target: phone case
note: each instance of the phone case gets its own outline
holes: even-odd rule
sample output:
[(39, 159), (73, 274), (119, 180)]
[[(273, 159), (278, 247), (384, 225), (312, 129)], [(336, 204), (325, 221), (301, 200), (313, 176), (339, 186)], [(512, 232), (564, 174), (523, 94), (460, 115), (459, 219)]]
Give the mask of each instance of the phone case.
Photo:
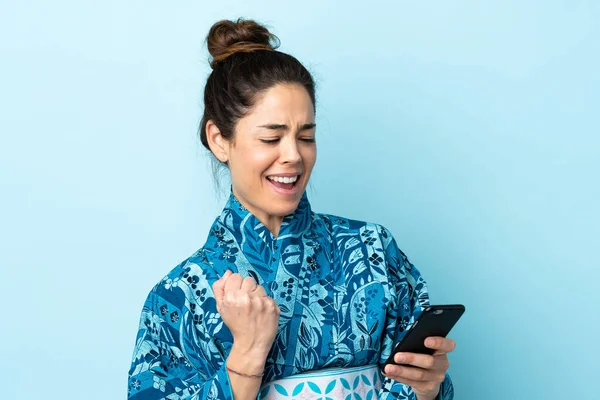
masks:
[(425, 347), (424, 342), (427, 337), (435, 336), (446, 337), (465, 311), (465, 306), (458, 304), (454, 305), (433, 305), (425, 308), (421, 314), (411, 327), (405, 334), (403, 338), (395, 347), (391, 355), (381, 368), (388, 364), (397, 364), (393, 359), (394, 355), (399, 352), (405, 352), (427, 354), (433, 354), (435, 350)]

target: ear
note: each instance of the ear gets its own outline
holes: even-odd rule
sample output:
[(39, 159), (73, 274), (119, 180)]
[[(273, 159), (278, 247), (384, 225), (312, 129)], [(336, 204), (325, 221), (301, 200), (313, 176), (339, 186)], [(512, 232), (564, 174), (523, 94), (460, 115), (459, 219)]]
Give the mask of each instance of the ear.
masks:
[(227, 163), (229, 159), (229, 146), (227, 141), (223, 137), (219, 129), (216, 125), (213, 120), (209, 120), (206, 124), (206, 128), (207, 140), (210, 148), (213, 154), (222, 162)]

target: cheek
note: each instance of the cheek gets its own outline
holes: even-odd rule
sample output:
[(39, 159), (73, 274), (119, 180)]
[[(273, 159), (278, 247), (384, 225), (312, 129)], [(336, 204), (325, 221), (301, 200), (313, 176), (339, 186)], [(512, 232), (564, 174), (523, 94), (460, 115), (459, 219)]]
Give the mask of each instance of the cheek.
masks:
[(316, 148), (314, 149), (308, 149), (301, 153), (302, 158), (305, 169), (310, 170), (311, 170), (314, 165), (316, 162)]
[(243, 159), (243, 164), (241, 165), (242, 173), (248, 176), (252, 175), (253, 177), (263, 178), (262, 176), (267, 170), (271, 168), (274, 162), (276, 162), (277, 158), (276, 153), (274, 156), (273, 152), (264, 151), (260, 151), (256, 149), (249, 149), (244, 158)]

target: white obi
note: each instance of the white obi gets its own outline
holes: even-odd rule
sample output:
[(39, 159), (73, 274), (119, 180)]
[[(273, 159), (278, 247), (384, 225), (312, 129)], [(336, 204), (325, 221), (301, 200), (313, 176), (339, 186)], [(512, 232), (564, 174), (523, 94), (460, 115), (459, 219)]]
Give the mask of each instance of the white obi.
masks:
[(329, 368), (318, 371), (311, 371), (287, 377), (267, 383), (261, 387), (259, 399), (264, 400), (294, 399), (299, 400), (321, 398), (327, 400), (343, 400), (347, 399), (358, 400), (372, 400), (377, 399), (381, 383), (379, 368), (376, 364), (349, 368)]

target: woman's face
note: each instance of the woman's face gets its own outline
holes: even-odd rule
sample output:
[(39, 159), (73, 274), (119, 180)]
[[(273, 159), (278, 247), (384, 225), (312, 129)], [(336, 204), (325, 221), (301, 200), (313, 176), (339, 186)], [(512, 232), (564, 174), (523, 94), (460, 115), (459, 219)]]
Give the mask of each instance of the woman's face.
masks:
[(314, 107), (308, 93), (302, 86), (295, 84), (280, 84), (268, 90), (255, 105), (251, 112), (237, 122), (234, 141), (227, 142), (226, 149), (234, 194), (242, 204), (272, 231), (277, 231), (284, 216), (290, 214), (296, 209), (308, 183), (316, 158)]

